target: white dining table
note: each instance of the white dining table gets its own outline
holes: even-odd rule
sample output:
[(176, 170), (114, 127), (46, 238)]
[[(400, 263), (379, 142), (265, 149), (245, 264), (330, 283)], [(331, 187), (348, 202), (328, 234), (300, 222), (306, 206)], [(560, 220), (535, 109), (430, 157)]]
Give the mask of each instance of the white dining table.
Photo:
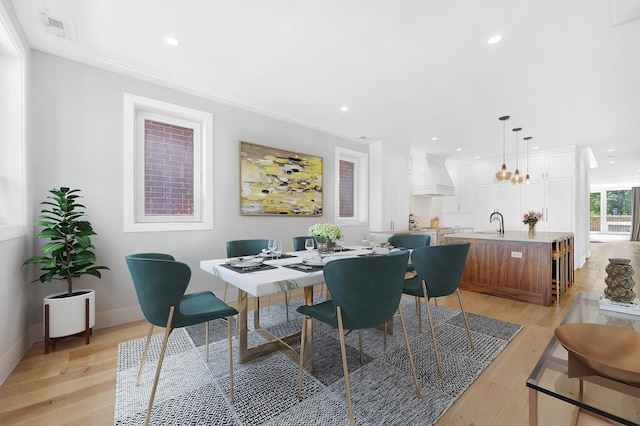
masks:
[[(324, 277), (322, 270), (306, 271), (288, 268), (283, 265), (302, 263), (305, 258), (311, 256), (317, 256), (317, 252), (298, 251), (286, 254), (292, 257), (287, 257), (275, 260), (263, 260), (264, 264), (276, 267), (272, 269), (251, 271), (237, 271), (224, 266), (234, 259), (225, 259), (202, 260), (200, 264), (201, 269), (223, 280), (238, 289), (238, 298), (237, 303), (238, 315), (239, 361), (243, 363), (272, 351), (281, 349), (296, 362), (300, 354), (291, 347), (290, 343), (300, 339), (299, 331), (283, 337), (277, 337), (260, 325), (259, 317), (260, 297), (299, 288), (304, 288), (304, 300), (306, 304), (313, 304), (313, 285), (323, 283)], [(265, 339), (265, 343), (248, 348), (248, 301), (249, 295), (254, 297), (254, 330)], [(353, 257), (365, 254), (371, 254), (373, 250), (363, 247), (348, 247), (346, 251), (334, 253), (324, 258), (325, 262), (340, 258)], [(309, 352), (305, 354), (305, 367), (310, 371), (313, 364), (313, 335), (312, 322), (308, 320), (305, 347)]]

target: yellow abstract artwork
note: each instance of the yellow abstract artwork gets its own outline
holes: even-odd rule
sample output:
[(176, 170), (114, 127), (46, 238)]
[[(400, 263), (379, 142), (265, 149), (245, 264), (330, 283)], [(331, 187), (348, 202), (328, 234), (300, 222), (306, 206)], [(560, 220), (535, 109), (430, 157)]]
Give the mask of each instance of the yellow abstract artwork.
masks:
[(284, 150), (240, 141), (240, 182), (241, 190), (240, 207), (242, 215), (280, 215), (321, 216), (323, 212), (323, 206), (322, 157), (292, 152)]

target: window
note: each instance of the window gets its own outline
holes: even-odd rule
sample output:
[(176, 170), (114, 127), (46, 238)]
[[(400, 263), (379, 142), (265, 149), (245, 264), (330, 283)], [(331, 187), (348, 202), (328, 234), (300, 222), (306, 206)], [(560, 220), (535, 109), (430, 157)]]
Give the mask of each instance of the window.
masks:
[(13, 27), (8, 19), (4, 20), (6, 12), (0, 3), (0, 94), (0, 114), (1, 118), (0, 133), (0, 198), (2, 202), (0, 206), (0, 241), (26, 235), (26, 211), (25, 144), (25, 121), (26, 53)]
[(595, 232), (620, 233), (629, 233), (631, 228), (631, 190), (604, 190), (606, 191), (592, 192), (590, 195), (590, 231)]
[(213, 228), (212, 199), (212, 138), (213, 120), (211, 114), (125, 93), (125, 106), (125, 189), (124, 211), (126, 232), (149, 231), (200, 230)]
[(337, 203), (336, 214), (337, 222), (342, 225), (354, 224), (367, 221), (367, 177), (368, 169), (367, 164), (368, 158), (367, 154), (336, 147), (336, 185)]
[(354, 217), (355, 208), (354, 207), (355, 202), (354, 198), (355, 166), (355, 162), (344, 160), (339, 160), (339, 217)]

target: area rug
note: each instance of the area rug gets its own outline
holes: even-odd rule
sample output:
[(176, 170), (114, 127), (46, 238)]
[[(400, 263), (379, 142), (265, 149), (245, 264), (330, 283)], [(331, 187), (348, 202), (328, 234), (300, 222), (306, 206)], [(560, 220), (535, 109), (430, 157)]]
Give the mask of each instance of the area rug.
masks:
[[(235, 402), (230, 402), (226, 334), (226, 324), (221, 321), (211, 322), (210, 358), (208, 364), (204, 360), (204, 325), (175, 330), (170, 337), (150, 422), (155, 425), (340, 425), (348, 423), (338, 330), (314, 321), (314, 374), (304, 374), (302, 402), (297, 399), (297, 364), (278, 351), (243, 364), (237, 364), (237, 340), (233, 338)], [(394, 323), (395, 333), (387, 337), (387, 351), (383, 351), (383, 336), (380, 330), (364, 330), (363, 363), (360, 364), (358, 334), (354, 332), (347, 337), (350, 380), (355, 421), (359, 425), (434, 424), (455, 401), (499, 354), (521, 329), (519, 325), (473, 314), (467, 314), (476, 349), (471, 350), (460, 310), (432, 305), (437, 339), (444, 375), (439, 377), (427, 318), (423, 302), (423, 331), (419, 334), (417, 315), (413, 299), (403, 298), (402, 302), (423, 399), (417, 399), (398, 317)], [(144, 345), (144, 338), (120, 343), (118, 352), (114, 425), (139, 425), (143, 423), (155, 369), (161, 345), (162, 333), (153, 337), (140, 385), (135, 385), (137, 370)], [(302, 301), (291, 301), (289, 308), (290, 321), (285, 321), (284, 304), (263, 308), (260, 313), (261, 324), (279, 336), (301, 328), (301, 316), (294, 310)], [(252, 330), (249, 335), (249, 346), (264, 341)]]

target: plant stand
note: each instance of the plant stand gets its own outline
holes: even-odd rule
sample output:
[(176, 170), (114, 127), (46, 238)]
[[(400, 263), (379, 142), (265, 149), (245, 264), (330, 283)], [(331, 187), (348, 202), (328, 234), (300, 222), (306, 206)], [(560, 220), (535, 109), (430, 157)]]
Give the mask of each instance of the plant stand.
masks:
[[(58, 299), (56, 303), (62, 303), (66, 305), (62, 307), (56, 306), (52, 309), (51, 303), (61, 294), (47, 296), (44, 301), (44, 353), (48, 355), (51, 347), (55, 348), (55, 344), (64, 338), (76, 336), (85, 337), (85, 344), (89, 345), (93, 327), (95, 324), (95, 292), (92, 290), (84, 290), (71, 297)], [(65, 318), (58, 318), (63, 315)]]

